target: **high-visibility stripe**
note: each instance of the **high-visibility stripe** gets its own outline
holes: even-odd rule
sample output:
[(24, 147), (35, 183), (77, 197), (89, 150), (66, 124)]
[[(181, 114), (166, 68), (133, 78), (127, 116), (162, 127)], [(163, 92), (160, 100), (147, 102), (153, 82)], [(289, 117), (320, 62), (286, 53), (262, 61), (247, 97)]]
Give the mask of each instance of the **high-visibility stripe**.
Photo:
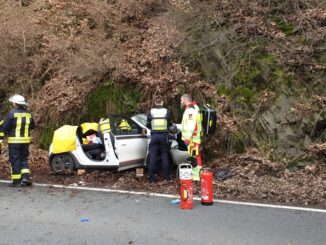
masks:
[(17, 180), (21, 179), (21, 174), (13, 174), (11, 175), (12, 179), (13, 180)]
[[(13, 115), (16, 120), (16, 126), (15, 133), (15, 137), (9, 137), (12, 138), (20, 138), (14, 141), (20, 141), (18, 142), (10, 142), (13, 143), (30, 143), (28, 142), (20, 142), (22, 141), (26, 141), (27, 137), (29, 142), (30, 141), (29, 136), (29, 127), (31, 119), (31, 114), (29, 113), (14, 113)], [(24, 117), (25, 121), (23, 137), (22, 137), (21, 133), (21, 129), (23, 120), (22, 120)], [(8, 143), (10, 143), (9, 140)]]
[(20, 137), (20, 133), (22, 120), (22, 117), (18, 116), (15, 118), (17, 118), (16, 121), (16, 126), (15, 135), (16, 137)]
[(153, 131), (165, 131), (168, 129), (167, 114), (168, 112), (166, 108), (152, 108), (150, 112), (152, 118), (151, 123), (151, 127)]
[(0, 136), (4, 136), (4, 133), (2, 132), (1, 131)]
[(21, 174), (30, 174), (30, 170), (28, 169), (21, 169)]
[(0, 123), (0, 127), (4, 122), (4, 120), (1, 120)]
[(29, 129), (30, 121), (30, 117), (26, 117), (26, 119), (24, 120), (26, 120), (24, 132), (24, 136), (25, 138), (29, 136), (28, 133), (29, 135)]
[(154, 118), (152, 121), (152, 130), (157, 131), (167, 130), (167, 120), (165, 119), (158, 119)]
[(106, 119), (99, 122), (101, 132), (103, 133), (107, 133), (111, 132), (110, 121), (109, 119)]
[(182, 139), (185, 140), (189, 140), (194, 143), (200, 144), (201, 142), (202, 124), (201, 119), (201, 115), (199, 107), (196, 105), (192, 106), (194, 107), (187, 108), (183, 116), (182, 123)]
[(8, 137), (8, 142), (9, 144), (18, 143), (16, 144), (25, 143), (30, 143), (30, 137)]
[(17, 112), (13, 114), (15, 118), (20, 117), (31, 117), (31, 114), (29, 113)]

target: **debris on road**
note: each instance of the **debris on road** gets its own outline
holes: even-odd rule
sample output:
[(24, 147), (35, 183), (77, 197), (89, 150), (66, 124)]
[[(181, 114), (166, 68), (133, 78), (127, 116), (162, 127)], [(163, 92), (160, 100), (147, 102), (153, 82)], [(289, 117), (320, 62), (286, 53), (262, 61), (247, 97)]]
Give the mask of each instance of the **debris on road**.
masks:
[(90, 221), (89, 218), (85, 217), (80, 218), (80, 221), (83, 222), (89, 222)]
[(171, 200), (171, 204), (179, 204), (180, 203), (180, 199), (178, 198), (179, 199), (175, 199)]

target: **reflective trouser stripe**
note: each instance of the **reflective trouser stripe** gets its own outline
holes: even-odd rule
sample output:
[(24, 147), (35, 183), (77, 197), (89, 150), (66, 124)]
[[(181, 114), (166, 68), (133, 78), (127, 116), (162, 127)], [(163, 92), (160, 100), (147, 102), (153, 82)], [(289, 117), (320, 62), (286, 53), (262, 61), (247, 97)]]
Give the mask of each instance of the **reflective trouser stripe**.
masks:
[(30, 170), (28, 169), (21, 169), (21, 174), (30, 174)]
[(188, 147), (188, 154), (191, 156), (198, 156), (200, 153), (200, 144), (199, 144), (192, 142), (191, 142)]
[(17, 180), (21, 179), (21, 174), (13, 174), (11, 175), (12, 179), (13, 180)]

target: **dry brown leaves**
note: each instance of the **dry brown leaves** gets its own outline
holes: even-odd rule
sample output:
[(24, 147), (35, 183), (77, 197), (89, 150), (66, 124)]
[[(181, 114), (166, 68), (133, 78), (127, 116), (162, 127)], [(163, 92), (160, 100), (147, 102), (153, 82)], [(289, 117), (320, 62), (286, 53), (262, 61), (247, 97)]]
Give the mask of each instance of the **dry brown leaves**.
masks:
[(275, 202), (291, 204), (308, 205), (325, 207), (326, 195), (326, 166), (310, 166), (295, 172), (291, 172), (280, 164), (264, 160), (259, 155), (258, 150), (251, 149), (243, 155), (232, 155), (216, 161), (216, 173), (226, 169), (229, 173), (228, 177), (224, 180), (217, 182), (217, 195), (222, 198), (245, 200), (256, 200), (262, 202)]
[[(222, 180), (214, 180), (214, 186), (215, 198), (219, 198), (237, 200), (287, 204), (318, 207), (326, 208), (326, 165), (314, 165), (308, 166), (304, 169), (295, 172), (291, 172), (282, 165), (263, 159), (257, 149), (249, 149), (244, 155), (230, 155), (226, 157), (215, 160), (213, 168), (215, 179), (221, 171), (225, 171), (226, 175)], [(101, 171), (87, 171), (82, 176), (75, 173), (71, 175), (55, 175), (51, 173), (49, 168), (47, 152), (38, 149), (31, 145), (30, 150), (30, 167), (33, 180), (38, 183), (60, 184), (81, 186), (114, 188), (128, 190), (146, 191), (178, 194), (178, 183), (173, 172), (173, 182), (163, 185), (159, 184), (155, 185), (149, 185), (146, 176), (140, 178), (136, 178), (135, 170), (119, 172)], [(3, 146), (3, 153), (0, 157), (0, 179), (9, 179), (10, 169), (8, 161), (7, 147)], [(195, 192), (198, 196), (200, 187), (195, 184)], [(320, 146), (323, 150), (326, 146)]]
[(324, 153), (326, 157), (326, 143), (321, 143), (319, 144), (313, 144), (308, 147), (308, 149), (310, 152), (317, 153)]

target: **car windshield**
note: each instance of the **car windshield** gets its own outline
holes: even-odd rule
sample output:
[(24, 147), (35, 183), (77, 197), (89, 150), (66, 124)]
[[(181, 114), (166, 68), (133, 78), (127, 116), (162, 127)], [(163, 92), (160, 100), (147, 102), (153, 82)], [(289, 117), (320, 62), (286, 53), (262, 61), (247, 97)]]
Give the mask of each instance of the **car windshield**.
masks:
[(144, 126), (146, 126), (147, 120), (147, 115), (145, 114), (138, 114), (134, 116), (131, 118), (135, 121), (136, 121)]

